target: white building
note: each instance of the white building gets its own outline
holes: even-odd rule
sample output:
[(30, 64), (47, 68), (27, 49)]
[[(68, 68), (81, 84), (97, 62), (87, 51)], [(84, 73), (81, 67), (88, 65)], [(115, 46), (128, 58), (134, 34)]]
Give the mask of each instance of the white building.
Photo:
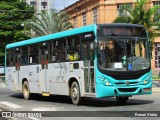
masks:
[(26, 2), (30, 5), (34, 7), (34, 8), (37, 12), (41, 12), (41, 10), (49, 10), (53, 8), (53, 4), (52, 4), (54, 0), (26, 0)]

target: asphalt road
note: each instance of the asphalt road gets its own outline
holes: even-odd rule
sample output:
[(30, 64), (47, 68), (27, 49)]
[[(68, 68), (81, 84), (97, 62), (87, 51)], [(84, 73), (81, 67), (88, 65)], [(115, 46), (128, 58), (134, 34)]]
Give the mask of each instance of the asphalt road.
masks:
[[(67, 119), (75, 119), (78, 115), (78, 119), (84, 119), (81, 117), (88, 116), (87, 120), (92, 118), (92, 120), (97, 120), (97, 116), (99, 116), (98, 119), (106, 119), (106, 116), (106, 115), (110, 115), (107, 119), (116, 119), (115, 117), (121, 116), (117, 119), (124, 119), (123, 120), (130, 118), (131, 119), (137, 119), (137, 117), (133, 117), (133, 116), (137, 111), (139, 113), (143, 111), (149, 112), (150, 111), (160, 111), (160, 92), (155, 92), (154, 91), (152, 95), (147, 95), (135, 96), (131, 97), (127, 103), (122, 105), (123, 104), (118, 104), (115, 98), (103, 98), (99, 99), (93, 98), (85, 98), (85, 99), (82, 105), (78, 106), (73, 105), (69, 97), (63, 96), (55, 96), (43, 97), (40, 95), (36, 95), (30, 100), (24, 100), (22, 95), (21, 93), (13, 92), (9, 90), (4, 86), (2, 82), (0, 82), (0, 109), (3, 111), (19, 111), (17, 112), (28, 111), (32, 112), (35, 111), (35, 112), (42, 111), (52, 111), (50, 112), (42, 112), (45, 117), (48, 116), (57, 116), (53, 118), (55, 118), (60, 120), (64, 118), (61, 117), (65, 117), (68, 115)], [(54, 119), (48, 117), (46, 118), (28, 118), (31, 119), (35, 120), (39, 120)], [(14, 120), (26, 120), (23, 118), (14, 118)], [(68, 113), (66, 112), (52, 112), (54, 111), (72, 111)], [(106, 113), (106, 111), (114, 111), (111, 113)], [(145, 117), (141, 117), (140, 119), (145, 119)], [(76, 111), (82, 111), (80, 112), (74, 112)], [(158, 117), (154, 117), (155, 120)], [(90, 112), (92, 111), (97, 111), (95, 112)], [(132, 111), (131, 113), (127, 111)], [(88, 111), (89, 112), (84, 112), (84, 111)], [(160, 112), (157, 114), (160, 115)], [(124, 115), (125, 117), (122, 116)]]

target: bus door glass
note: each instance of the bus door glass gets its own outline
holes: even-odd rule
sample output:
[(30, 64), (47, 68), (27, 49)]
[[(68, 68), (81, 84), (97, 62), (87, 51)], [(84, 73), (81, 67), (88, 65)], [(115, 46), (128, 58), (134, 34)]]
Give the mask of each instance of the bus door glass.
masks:
[(19, 79), (20, 73), (19, 75), (20, 69), (20, 48), (15, 48), (14, 53), (15, 57), (14, 55), (14, 63), (15, 67), (14, 76), (14, 81), (16, 84), (16, 90), (20, 90), (20, 83)]
[(89, 94), (94, 93), (95, 93), (95, 84), (94, 80), (95, 82), (94, 75), (94, 52), (93, 45), (93, 41), (84, 41), (82, 44), (83, 53), (84, 69), (84, 75), (85, 91), (87, 93), (91, 93)]
[(42, 92), (49, 92), (49, 86), (47, 80), (48, 66), (49, 51), (48, 49), (49, 47), (48, 43), (44, 42), (45, 43), (40, 43), (40, 57), (41, 71), (41, 78), (42, 88)]

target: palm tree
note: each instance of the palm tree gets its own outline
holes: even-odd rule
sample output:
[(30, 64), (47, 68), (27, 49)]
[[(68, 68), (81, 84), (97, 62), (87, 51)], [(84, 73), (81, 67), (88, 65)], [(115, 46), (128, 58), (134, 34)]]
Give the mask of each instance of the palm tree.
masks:
[[(30, 20), (24, 22), (25, 26), (25, 29), (28, 30), (32, 30), (34, 33), (34, 37), (41, 36), (54, 33), (58, 32), (72, 28), (72, 24), (68, 21), (69, 17), (66, 13), (67, 12), (62, 11), (58, 13), (57, 14), (56, 10), (50, 10), (48, 11), (42, 11), (42, 12), (35, 16)], [(26, 32), (28, 36), (33, 37), (33, 33)]]
[[(155, 21), (154, 22), (153, 16), (157, 16), (159, 18), (160, 15), (158, 14), (156, 14), (157, 9), (158, 11), (158, 6), (153, 6), (152, 8), (146, 5), (148, 5), (150, 1), (151, 0), (137, 0), (134, 7), (132, 8), (130, 8), (124, 5), (123, 10), (124, 10), (130, 15), (126, 16), (120, 16), (116, 18), (113, 22), (115, 23), (119, 22), (124, 23), (141, 24), (141, 25), (145, 26), (146, 30), (148, 31), (149, 37), (152, 43), (153, 43), (156, 31), (159, 29), (160, 29), (160, 25), (159, 22)], [(125, 19), (126, 18), (128, 19)]]

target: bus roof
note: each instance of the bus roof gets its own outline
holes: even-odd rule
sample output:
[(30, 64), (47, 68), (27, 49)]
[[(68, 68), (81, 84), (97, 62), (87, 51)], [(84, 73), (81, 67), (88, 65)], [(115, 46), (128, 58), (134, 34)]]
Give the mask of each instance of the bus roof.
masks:
[(96, 30), (96, 26), (124, 26), (139, 27), (144, 27), (141, 25), (134, 24), (122, 23), (113, 23), (109, 24), (95, 24), (87, 26), (79, 27), (81, 28), (76, 28), (69, 30), (64, 31), (56, 33), (43, 36), (39, 37), (26, 40), (22, 41), (9, 44), (6, 47), (6, 49), (17, 47), (27, 45), (36, 43), (46, 41), (53, 39), (56, 39), (69, 36), (75, 35), (80, 33), (91, 32)]
[(56, 33), (43, 36), (39, 37), (26, 40), (22, 41), (9, 44), (6, 46), (6, 49), (17, 47), (25, 45), (33, 44), (39, 42), (47, 41), (52, 39), (56, 39), (69, 36), (75, 35), (81, 33), (90, 32), (94, 31), (94, 29), (96, 26), (96, 24), (92, 24), (94, 25), (85, 26), (78, 28), (73, 29), (60, 32)]

